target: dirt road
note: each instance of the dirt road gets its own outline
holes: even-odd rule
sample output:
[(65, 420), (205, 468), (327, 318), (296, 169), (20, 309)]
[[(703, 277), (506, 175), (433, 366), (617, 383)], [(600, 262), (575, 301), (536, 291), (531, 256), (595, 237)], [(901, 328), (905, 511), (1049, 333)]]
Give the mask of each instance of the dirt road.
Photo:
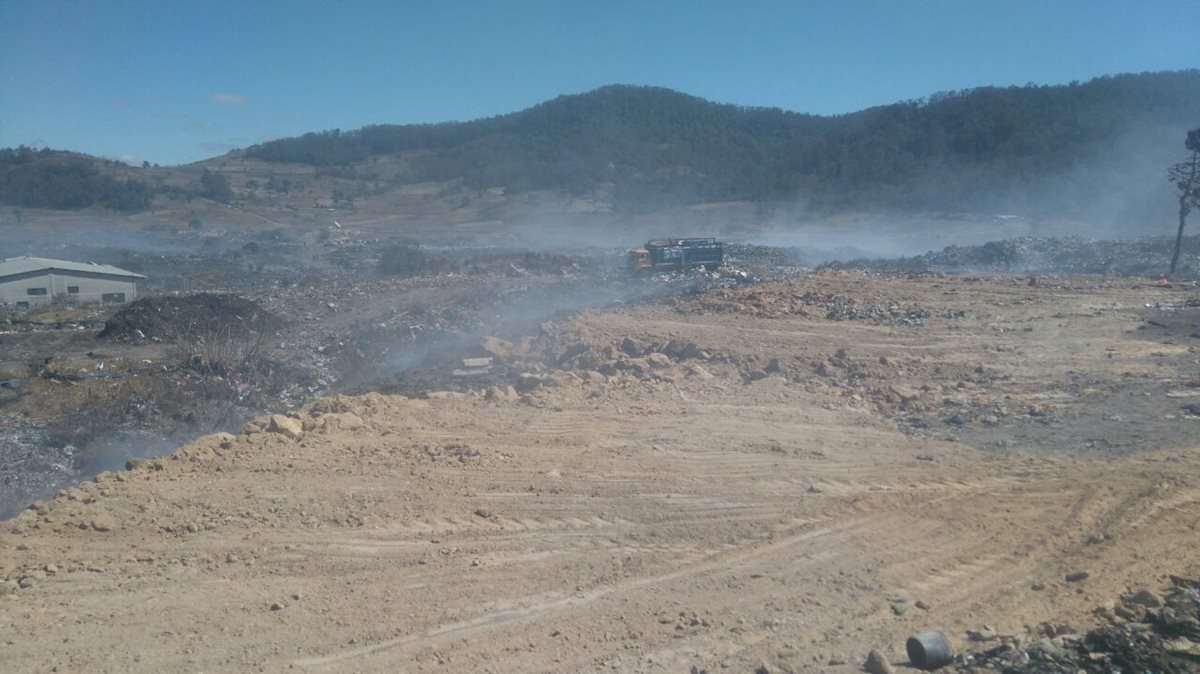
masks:
[(324, 399), (298, 414), (303, 433), (254, 427), (247, 435), (206, 437), (165, 458), (71, 489), (4, 524), (0, 545), (0, 656), (6, 671), (752, 671), (762, 663), (780, 670), (855, 672), (872, 647), (901, 662), (904, 637), (926, 628), (943, 628), (960, 647), (970, 629), (1019, 634), (1045, 620), (1094, 625), (1095, 608), (1131, 590), (1162, 585), (1168, 574), (1200, 573), (1200, 421), (1188, 405), (1197, 402), (1197, 291), (1156, 289), (1137, 281), (922, 278), (885, 280), (845, 272), (741, 290), (717, 291), (676, 304), (585, 314), (544, 328), (515, 358), (546, 369), (518, 398), (501, 391), (418, 400), (381, 395)]

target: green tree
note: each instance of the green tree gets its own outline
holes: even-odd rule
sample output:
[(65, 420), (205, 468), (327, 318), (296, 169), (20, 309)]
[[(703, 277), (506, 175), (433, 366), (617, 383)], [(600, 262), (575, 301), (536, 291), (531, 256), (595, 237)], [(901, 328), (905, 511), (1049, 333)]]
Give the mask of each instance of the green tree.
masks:
[(1188, 132), (1184, 147), (1192, 153), (1188, 159), (1170, 168), (1168, 172), (1169, 178), (1176, 188), (1178, 203), (1178, 227), (1174, 250), (1168, 274), (1173, 275), (1176, 270), (1180, 256), (1183, 236), (1187, 216), (1192, 208), (1200, 206), (1200, 127)]
[(223, 174), (212, 172), (206, 169), (201, 178), (201, 194), (205, 197), (218, 202), (227, 203), (231, 201), (234, 196), (227, 177)]

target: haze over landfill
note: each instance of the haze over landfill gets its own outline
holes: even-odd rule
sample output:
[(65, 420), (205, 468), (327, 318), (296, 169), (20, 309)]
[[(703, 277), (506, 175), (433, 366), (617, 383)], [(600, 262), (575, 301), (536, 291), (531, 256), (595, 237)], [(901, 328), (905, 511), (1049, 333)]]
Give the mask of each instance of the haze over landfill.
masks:
[(1200, 80), (1194, 3), (740, 3), (486, 3), (418, 8), (403, 3), (120, 5), (9, 2), (0, 7), (0, 654), (5, 671), (875, 672), (1196, 672), (1200, 662), (1200, 285)]

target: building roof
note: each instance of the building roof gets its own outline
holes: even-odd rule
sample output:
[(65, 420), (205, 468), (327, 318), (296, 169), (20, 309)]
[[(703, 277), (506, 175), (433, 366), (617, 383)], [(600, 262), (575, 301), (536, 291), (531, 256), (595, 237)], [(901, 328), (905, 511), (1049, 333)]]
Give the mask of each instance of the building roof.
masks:
[(145, 276), (109, 265), (104, 265), (93, 263), (80, 263), (70, 261), (26, 256), (7, 259), (0, 262), (0, 279), (10, 276), (42, 271), (80, 272), (137, 278), (146, 278)]

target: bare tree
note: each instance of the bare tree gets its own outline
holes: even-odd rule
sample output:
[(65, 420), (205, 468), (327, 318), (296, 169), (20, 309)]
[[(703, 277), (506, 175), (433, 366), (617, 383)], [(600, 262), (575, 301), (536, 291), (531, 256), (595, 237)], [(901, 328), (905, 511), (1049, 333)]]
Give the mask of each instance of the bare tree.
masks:
[(1188, 159), (1170, 168), (1168, 172), (1168, 178), (1175, 186), (1178, 192), (1179, 214), (1179, 224), (1172, 258), (1168, 275), (1174, 275), (1179, 261), (1186, 218), (1192, 208), (1200, 206), (1200, 128), (1188, 131), (1185, 146), (1191, 153)]

